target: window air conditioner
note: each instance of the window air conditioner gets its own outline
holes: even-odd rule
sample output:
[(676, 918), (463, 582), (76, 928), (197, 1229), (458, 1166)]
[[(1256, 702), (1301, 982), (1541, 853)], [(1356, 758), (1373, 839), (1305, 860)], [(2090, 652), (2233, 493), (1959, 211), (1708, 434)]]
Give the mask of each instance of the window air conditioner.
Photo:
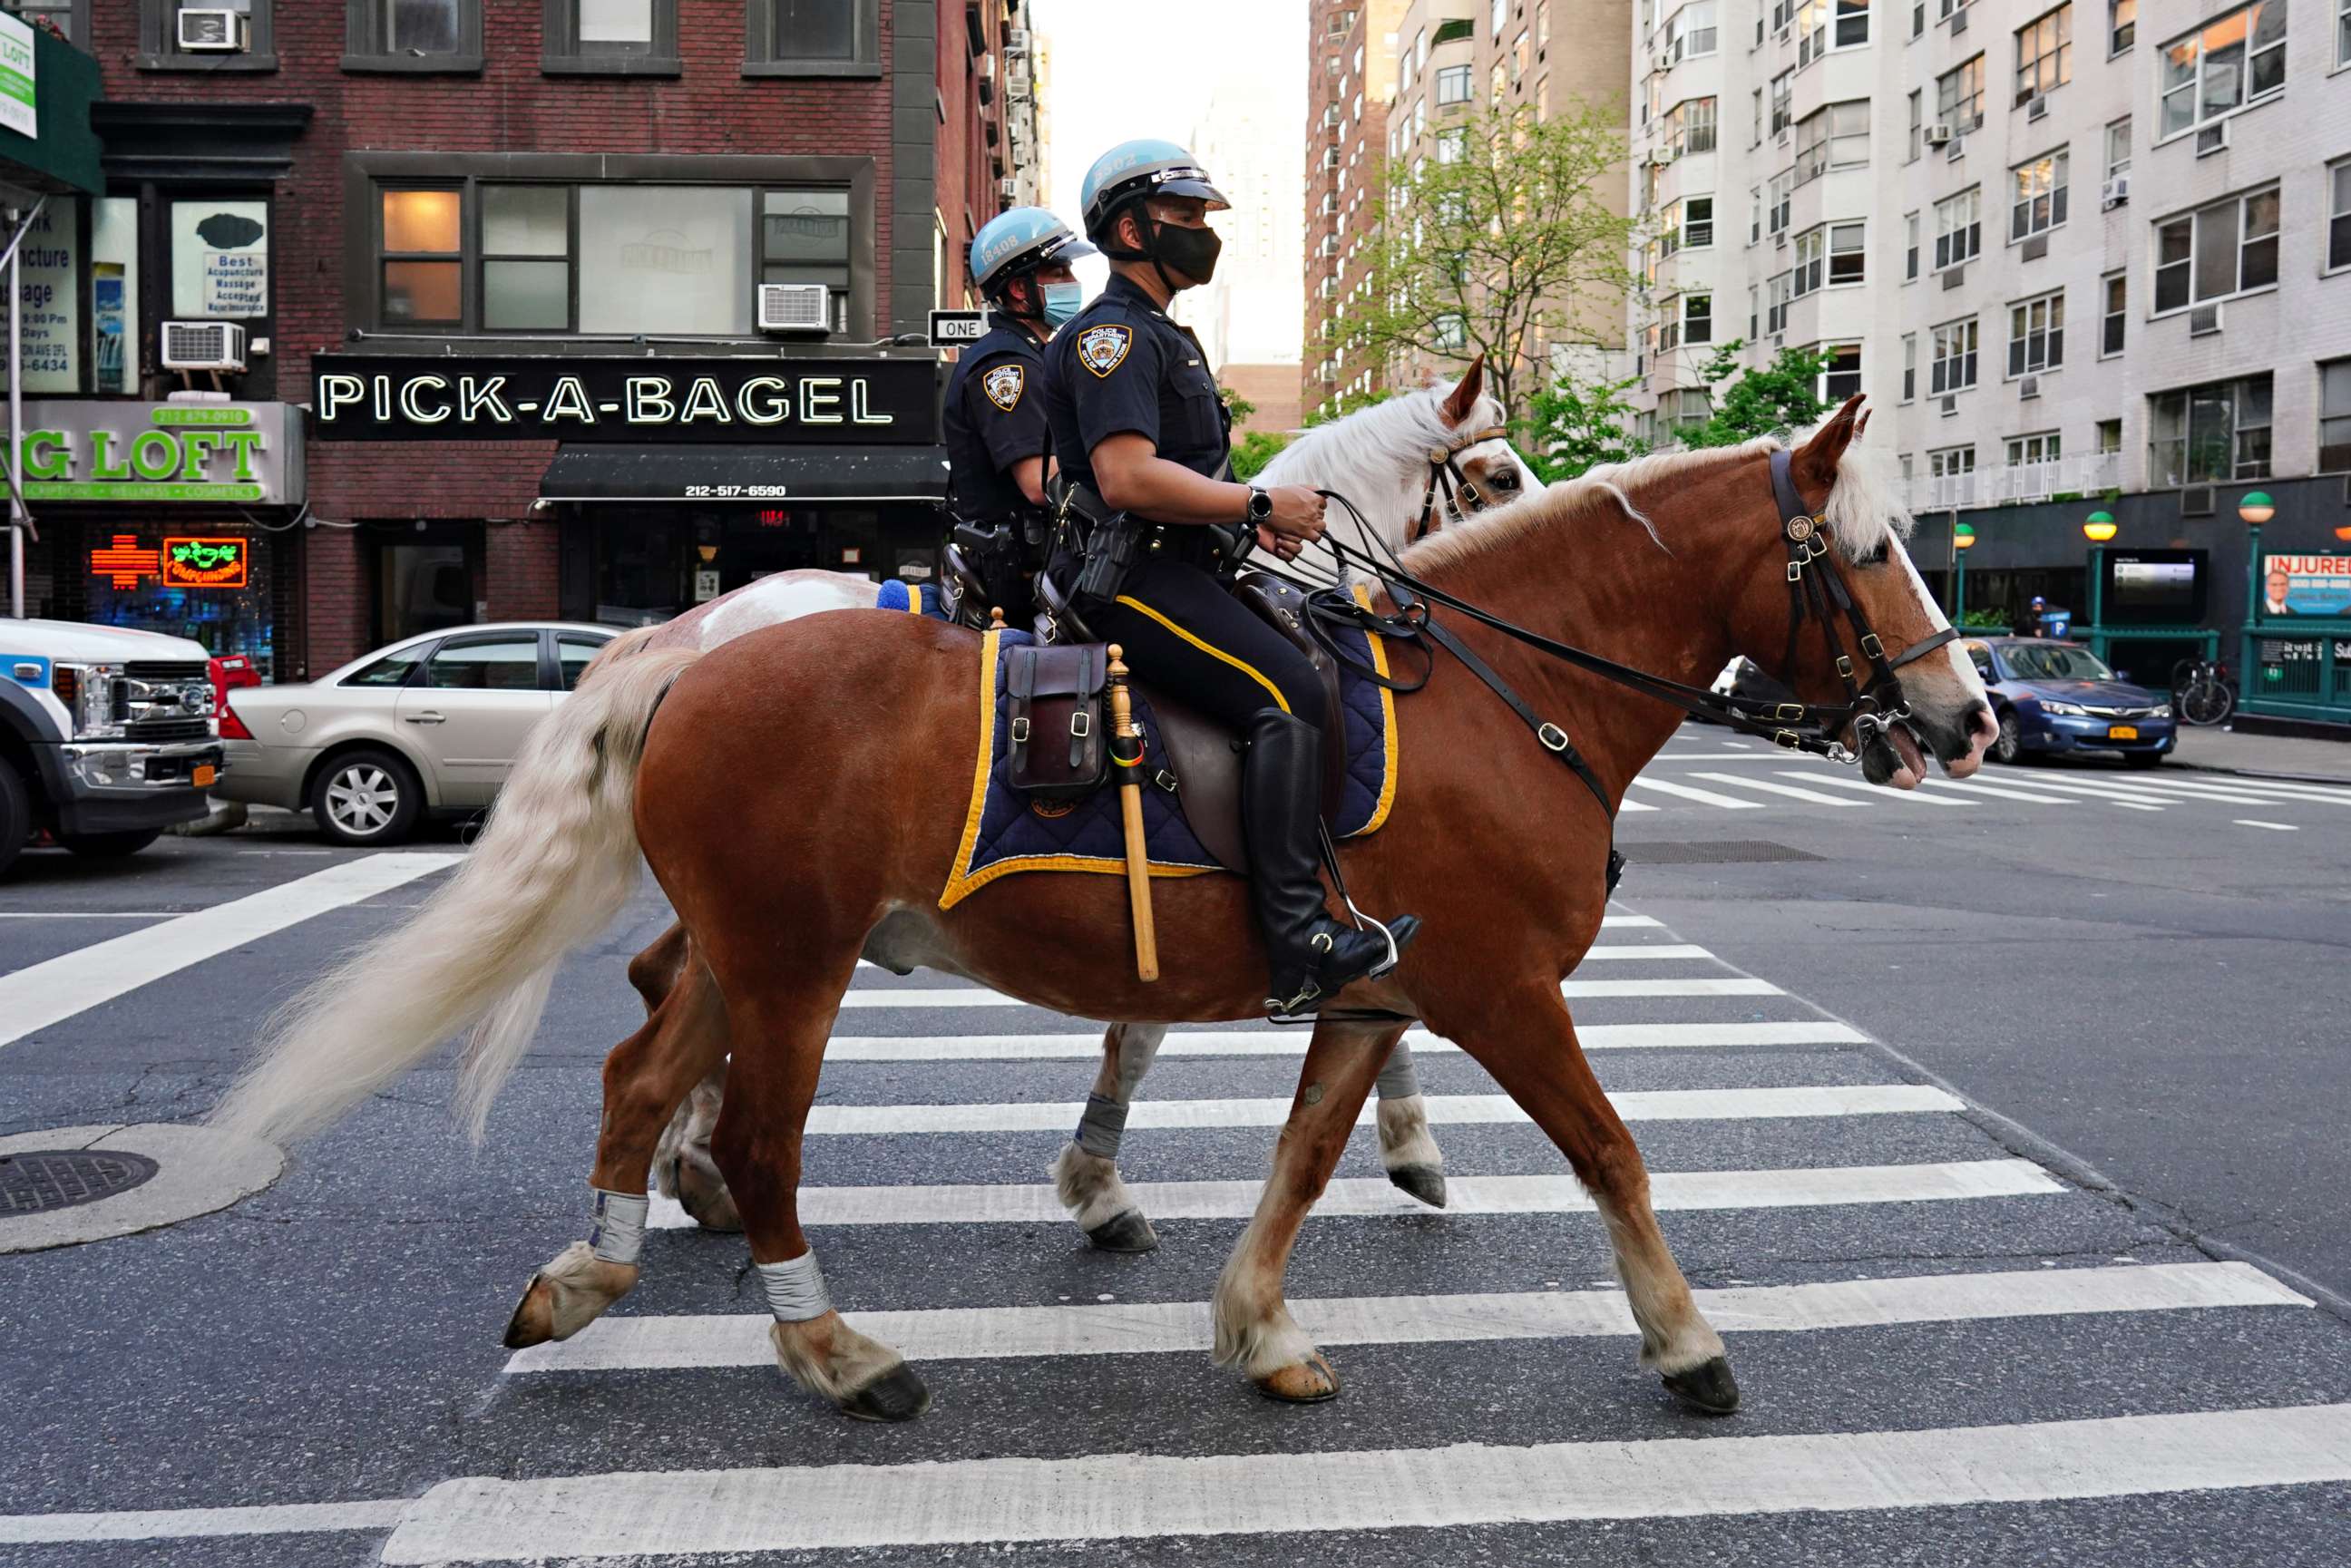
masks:
[(1026, 56), (1030, 50), (1030, 34), (1027, 28), (1015, 27), (1007, 29), (1004, 47), (1006, 54), (1012, 56)]
[(181, 52), (238, 52), (246, 49), (246, 16), (232, 9), (185, 7), (176, 13), (176, 45)]
[(1949, 417), (1956, 416), (1959, 411), (1955, 395), (1946, 395), (1940, 400), (1939, 410), (1939, 417)]
[(757, 299), (758, 328), (768, 332), (829, 332), (831, 328), (830, 288), (821, 283), (759, 284)]
[(165, 320), (162, 325), (162, 362), (164, 369), (182, 371), (244, 371), (246, 367), (246, 338), (244, 327), (225, 321)]
[(2027, 111), (2028, 120), (2037, 120), (2045, 117), (2049, 110), (2045, 95), (2036, 95), (2028, 101)]
[(2108, 210), (2128, 203), (2130, 191), (2130, 173), (2126, 171), (2106, 179), (2102, 185), (2102, 205)]
[(1017, 199), (1019, 193), (1019, 183), (1016, 178), (1008, 176), (998, 181), (1000, 199), (1010, 201)]
[(1674, 159), (1674, 155), (1670, 149), (1661, 147), (1651, 150), (1647, 155), (1647, 162), (1650, 166), (1661, 168), (1670, 165)]
[(1662, 73), (1670, 69), (1676, 62), (1675, 57), (1669, 50), (1660, 50), (1655, 55), (1653, 63), (1655, 71)]
[(1924, 133), (1924, 142), (1928, 147), (1941, 147), (1949, 145), (1953, 140), (1953, 132), (1949, 125), (1936, 124), (1926, 127)]
[(2196, 155), (2200, 158), (2226, 149), (2229, 143), (2229, 121), (2224, 120), (2203, 128), (2197, 132), (2195, 147)]
[(1950, 26), (1950, 31), (1954, 37), (1964, 33), (1968, 30), (1968, 13), (1966, 7), (1960, 7), (1953, 12)]
[(2040, 394), (2039, 380), (2038, 376), (2029, 375), (2022, 378), (2019, 383), (2019, 400), (2037, 399)]
[(1947, 162), (1955, 162), (1960, 160), (1964, 153), (1966, 138), (1960, 135), (1956, 135), (1950, 140), (1946, 152)]
[(2220, 303), (2192, 308), (2189, 316), (2189, 332), (2191, 338), (2217, 334), (2222, 330), (2222, 310)]

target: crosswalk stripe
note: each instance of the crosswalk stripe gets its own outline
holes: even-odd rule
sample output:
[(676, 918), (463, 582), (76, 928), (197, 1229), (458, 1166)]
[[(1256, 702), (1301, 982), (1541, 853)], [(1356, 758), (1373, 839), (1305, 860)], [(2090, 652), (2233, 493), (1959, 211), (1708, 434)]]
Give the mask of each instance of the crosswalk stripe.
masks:
[(2303, 791), (2263, 784), (2218, 784), (2172, 778), (2147, 779), (2143, 776), (2134, 781), (2133, 788), (2186, 798), (2220, 800), (2231, 803), (2258, 803), (2268, 804), (2313, 802), (2351, 806), (2351, 796), (2315, 790)]
[(2033, 788), (2053, 790), (2069, 795), (2109, 800), (2116, 803), (2150, 810), (2159, 810), (2182, 803), (2179, 800), (2141, 790), (2135, 785), (2126, 786), (2104, 783), (2093, 785), (2037, 776), (2033, 781)]
[(2213, 800), (2234, 804), (2274, 804), (2275, 798), (2265, 793), (2192, 784), (2179, 787), (2160, 779), (2149, 779), (2144, 775), (2134, 775), (2127, 788), (2137, 792), (2167, 800)]
[(2351, 1404), (1910, 1430), (1554, 1443), (1520, 1447), (1469, 1444), (1416, 1450), (1274, 1451), (1199, 1457), (1130, 1454), (571, 1476), (515, 1480), (483, 1476), (443, 1482), (416, 1502), (381, 1552), (384, 1563), (880, 1547), (1006, 1542), (1252, 1534), (1634, 1518), (1946, 1507), (2328, 1483), (2351, 1479)]
[(2226, 786), (2207, 785), (2203, 781), (2168, 777), (2164, 782), (2178, 788), (2199, 787), (2206, 788), (2223, 787), (2280, 798), (2351, 807), (2351, 789), (2341, 789), (2284, 781), (2232, 778)]
[(1763, 809), (1759, 802), (1737, 799), (1713, 791), (1642, 776), (1631, 779), (1633, 785), (1724, 809), (1734, 810)]
[[(1782, 995), (1781, 988), (1746, 977), (1687, 977), (1625, 980), (1566, 980), (1562, 994), (1570, 998), (1650, 998)], [(995, 1008), (1030, 1006), (1019, 998), (982, 988), (900, 988), (864, 987), (850, 989), (839, 1003), (843, 1009)]]
[(1627, 914), (1609, 914), (1603, 916), (1603, 929), (1636, 928), (1660, 928), (1663, 923), (1653, 916)]
[(0, 977), (0, 1046), (10, 1043), (178, 971), (332, 911), (378, 895), (464, 861), (463, 853), (377, 853), (336, 864), (294, 881), (73, 951)]
[(1956, 789), (1998, 798), (2049, 804), (2073, 804), (2080, 802), (2072, 797), (2016, 788), (2006, 783), (1993, 784), (1974, 778), (1966, 780), (1930, 777), (1926, 782), (1938, 789)]
[(1627, 944), (1596, 945), (1586, 951), (1582, 962), (1635, 960), (1700, 960), (1712, 958), (1714, 955), (1702, 946), (1686, 944)]
[[(1651, 1173), (1651, 1202), (1656, 1209), (1740, 1209), (1955, 1200), (2063, 1193), (2064, 1186), (2030, 1160), (1995, 1159), (1886, 1166)], [(798, 1217), (804, 1226), (1058, 1222), (1066, 1216), (1050, 1183), (801, 1187)], [(1589, 1212), (1593, 1200), (1573, 1176), (1447, 1176), (1447, 1211), (1452, 1214), (1520, 1215)], [(1128, 1182), (1136, 1204), (1154, 1219), (1245, 1219), (1256, 1210), (1261, 1181)], [(1313, 1209), (1314, 1219), (1422, 1214), (1426, 1209), (1383, 1177), (1333, 1179)], [(673, 1200), (656, 1199), (650, 1222), (657, 1228), (682, 1228), (692, 1223)]]
[(1618, 808), (1619, 814), (1656, 811), (1660, 809), (1656, 806), (1635, 800), (1628, 796), (1620, 801)]
[[(1729, 1049), (1752, 1047), (1837, 1046), (1864, 1043), (1867, 1037), (1852, 1027), (1834, 1020), (1794, 1019), (1680, 1023), (1580, 1024), (1576, 1033), (1585, 1051), (1621, 1049)], [(839, 1036), (830, 1040), (827, 1061), (886, 1062), (980, 1060), (1066, 1060), (1096, 1058), (1102, 1051), (1101, 1033), (984, 1034), (934, 1036)], [(1159, 1057), (1302, 1056), (1308, 1042), (1307, 1030), (1264, 1029), (1171, 1031), (1158, 1052)], [(1416, 1029), (1404, 1037), (1416, 1053), (1457, 1053), (1458, 1045)]]
[[(1965, 1103), (1930, 1085), (1874, 1084), (1711, 1090), (1627, 1091), (1609, 1096), (1620, 1116), (1628, 1121), (1770, 1119), (1957, 1112)], [(811, 1110), (805, 1130), (813, 1136), (1065, 1131), (1075, 1125), (1082, 1105), (1050, 1103), (885, 1104), (882, 1105), (818, 1105)], [(1126, 1126), (1131, 1129), (1279, 1126), (1289, 1117), (1291, 1103), (1288, 1098), (1141, 1100), (1130, 1106)], [(1522, 1124), (1530, 1119), (1507, 1094), (1425, 1096), (1426, 1114), (1433, 1124)], [(1371, 1124), (1375, 1111), (1367, 1103), (1358, 1124)]]
[(2252, 819), (2234, 819), (2231, 825), (2242, 825), (2274, 831), (2299, 831), (2294, 825)]
[(1928, 795), (1915, 789), (1907, 791), (1872, 784), (1861, 779), (1823, 776), (1816, 772), (1803, 772), (1782, 769), (1780, 776), (1791, 779), (1800, 779), (1844, 789), (1924, 805), (1944, 808), (1971, 806), (1973, 802)]
[(1762, 779), (1750, 779), (1722, 772), (1703, 771), (1691, 776), (1837, 808), (1853, 808), (1862, 806), (1865, 802), (1845, 797), (1826, 794), (1796, 786)]
[[(2312, 1307), (2314, 1303), (2246, 1263), (2205, 1262), (1858, 1280), (1695, 1291), (1698, 1307), (1723, 1333), (1802, 1332), (1911, 1323), (2242, 1307)], [(1181, 1301), (857, 1312), (854, 1325), (914, 1361), (1195, 1352), (1211, 1348), (1211, 1303)], [(1617, 1335), (1636, 1332), (1621, 1290), (1289, 1300), (1293, 1317), (1319, 1345), (1452, 1343)], [(766, 1365), (774, 1359), (768, 1313), (624, 1316), (600, 1319), (573, 1338), (517, 1352), (504, 1368), (508, 1375)]]
[(99, 1511), (0, 1515), (0, 1544), (87, 1543), (94, 1542), (246, 1536), (268, 1534), (389, 1530), (399, 1524), (412, 1504), (411, 1500), (394, 1499), (319, 1503), (149, 1511)]

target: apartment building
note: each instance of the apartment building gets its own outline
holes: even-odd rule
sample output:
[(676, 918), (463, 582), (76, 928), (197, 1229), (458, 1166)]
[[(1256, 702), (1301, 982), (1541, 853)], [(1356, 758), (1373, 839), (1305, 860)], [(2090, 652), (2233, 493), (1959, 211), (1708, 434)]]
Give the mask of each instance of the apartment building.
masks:
[(1897, 454), (1922, 524), (1915, 554), (1939, 581), (1957, 523), (1972, 527), (1969, 601), (1998, 607), (2036, 591), (2081, 608), (2087, 595), (2083, 517), (2099, 506), (2119, 519), (2118, 546), (2206, 550), (2205, 624), (2225, 629), (2242, 612), (2245, 542), (2236, 498), (2257, 483), (2278, 501), (2272, 548), (2322, 550), (2351, 522), (2342, 473), (2351, 469), (2351, 15), (2344, 1), (2130, 0), (1646, 0), (1631, 78), (1637, 105), (1633, 198), (1648, 221), (1632, 331), (1644, 377), (1636, 401), (1654, 437), (1708, 412), (1699, 368), (1722, 340), (1744, 338), (1750, 365), (1794, 344), (1827, 353), (1826, 396), (1869, 391), (1879, 411), (1869, 437)]
[[(1622, 108), (1624, 73), (1631, 40), (1633, 0), (1411, 0), (1397, 23), (1396, 82), (1387, 131), (1386, 155), (1402, 165), (1450, 157), (1453, 123), (1479, 110), (1529, 110), (1540, 120), (1584, 108)], [(1453, 375), (1462, 365), (1458, 354), (1405, 354), (1386, 369), (1391, 384), (1410, 385), (1428, 373)], [(1581, 301), (1576, 340), (1604, 340), (1623, 301), (1613, 292)], [(1531, 343), (1528, 357), (1547, 365), (1572, 351), (1567, 344)], [(1623, 212), (1623, 188), (1612, 185), (1604, 193), (1613, 210)], [(1578, 361), (1597, 371), (1597, 359), (1583, 353)]]
[(1366, 238), (1377, 224), (1384, 197), (1388, 115), (1396, 89), (1397, 28), (1405, 0), (1360, 0), (1353, 5), (1311, 0), (1309, 14), (1305, 203), (1305, 256), (1301, 402), (1305, 409), (1330, 408), (1347, 393), (1367, 393), (1383, 384), (1382, 368), (1372, 355), (1344, 353), (1331, 326), (1367, 295)]
[(1232, 203), (1232, 211), (1217, 220), (1224, 245), (1213, 281), (1177, 297), (1176, 314), (1194, 329), (1219, 381), (1255, 406), (1244, 428), (1269, 431), (1295, 430), (1300, 419), (1302, 246), (1297, 210), (1290, 205), (1303, 183), (1304, 158), (1296, 136), (1296, 99), (1275, 84), (1288, 85), (1289, 60), (1238, 61), (1219, 77), (1186, 143)]

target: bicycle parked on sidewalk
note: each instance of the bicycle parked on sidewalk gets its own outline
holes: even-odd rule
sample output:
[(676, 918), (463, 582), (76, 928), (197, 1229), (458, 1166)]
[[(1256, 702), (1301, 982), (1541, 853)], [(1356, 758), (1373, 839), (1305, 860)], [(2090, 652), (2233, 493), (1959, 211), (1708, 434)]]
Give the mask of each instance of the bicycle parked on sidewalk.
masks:
[(2210, 659), (2182, 659), (2173, 669), (2171, 680), (2175, 710), (2181, 721), (2203, 727), (2225, 723), (2232, 714), (2237, 697), (2225, 665)]

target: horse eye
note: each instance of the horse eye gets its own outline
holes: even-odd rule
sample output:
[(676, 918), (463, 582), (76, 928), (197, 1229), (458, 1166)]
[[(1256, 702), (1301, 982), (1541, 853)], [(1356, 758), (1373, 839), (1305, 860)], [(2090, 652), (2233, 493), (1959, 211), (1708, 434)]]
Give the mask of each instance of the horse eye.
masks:
[(1883, 566), (1887, 561), (1889, 554), (1889, 543), (1882, 539), (1871, 551), (1858, 558), (1857, 564), (1867, 567)]

